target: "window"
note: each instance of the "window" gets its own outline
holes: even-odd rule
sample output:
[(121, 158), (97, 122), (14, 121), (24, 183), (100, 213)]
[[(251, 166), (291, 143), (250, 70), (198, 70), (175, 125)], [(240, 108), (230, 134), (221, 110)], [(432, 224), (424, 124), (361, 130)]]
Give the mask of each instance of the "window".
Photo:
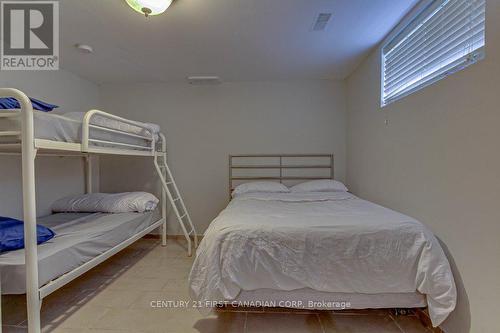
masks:
[(485, 0), (434, 0), (427, 6), (393, 38), (382, 48), (382, 81), (381, 104), (384, 106), (432, 83), (450, 74), (460, 70), (476, 62), (484, 57), (485, 33)]

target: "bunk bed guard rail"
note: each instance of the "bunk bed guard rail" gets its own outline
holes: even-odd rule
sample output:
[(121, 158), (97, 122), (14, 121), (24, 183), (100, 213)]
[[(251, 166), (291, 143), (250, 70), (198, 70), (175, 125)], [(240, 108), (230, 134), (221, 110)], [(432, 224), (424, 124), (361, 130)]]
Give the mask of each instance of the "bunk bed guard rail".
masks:
[[(140, 155), (155, 155), (157, 140), (164, 137), (154, 133), (148, 125), (140, 122), (135, 121), (94, 109), (87, 111), (83, 119), (82, 130), (82, 151), (86, 152), (111, 154), (118, 148), (121, 154)], [(92, 133), (91, 129), (112, 134), (117, 134), (118, 137), (122, 136), (147, 142), (146, 146), (128, 142), (108, 140), (92, 137)], [(127, 131), (119, 128), (106, 125), (107, 121), (114, 122), (121, 125), (125, 124), (143, 130), (139, 133), (136, 131)], [(92, 121), (97, 118), (101, 118), (99, 123)], [(162, 139), (162, 148), (164, 148), (165, 141)], [(163, 151), (166, 149), (160, 149)]]

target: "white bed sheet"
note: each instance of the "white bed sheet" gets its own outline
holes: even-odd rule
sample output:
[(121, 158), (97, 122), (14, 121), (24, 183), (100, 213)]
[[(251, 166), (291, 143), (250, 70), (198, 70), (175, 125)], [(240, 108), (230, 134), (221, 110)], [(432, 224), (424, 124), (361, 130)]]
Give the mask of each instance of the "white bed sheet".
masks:
[[(41, 286), (65, 273), (70, 271), (150, 226), (156, 221), (155, 212), (146, 213), (122, 213), (116, 214), (94, 213), (65, 213), (55, 214), (39, 219), (38, 223), (50, 228), (57, 234), (54, 238), (47, 242), (38, 246), (39, 272), (39, 285)], [(2, 289), (2, 294), (25, 294), (25, 265), (24, 250), (17, 250), (0, 254), (0, 266)]]
[(407, 216), (358, 198), (351, 194), (345, 193), (292, 193), (282, 194), (256, 193), (237, 196), (219, 216), (209, 226), (197, 251), (197, 255), (189, 277), (191, 298), (203, 302), (235, 299), (241, 291), (268, 289), (287, 291), (308, 288), (318, 291), (369, 294), (392, 293), (425, 293), (431, 319), (434, 325), (439, 325), (456, 306), (456, 288), (448, 260), (434, 235), (422, 224)]
[[(85, 112), (70, 112), (64, 113), (60, 111), (55, 112), (45, 112), (34, 110), (34, 130), (35, 138), (62, 142), (75, 143), (81, 143), (82, 131), (82, 125)], [(121, 134), (104, 131), (98, 129), (90, 128), (90, 134), (91, 138), (107, 141), (111, 141), (138, 145), (148, 147), (149, 141)], [(92, 118), (92, 124), (115, 129), (138, 135), (149, 135), (147, 130), (131, 125), (97, 115)], [(19, 117), (0, 118), (0, 131), (21, 131), (21, 122)], [(159, 126), (154, 124), (144, 123), (157, 139), (160, 130)], [(0, 143), (14, 143), (19, 142), (20, 138), (12, 137), (0, 137)]]

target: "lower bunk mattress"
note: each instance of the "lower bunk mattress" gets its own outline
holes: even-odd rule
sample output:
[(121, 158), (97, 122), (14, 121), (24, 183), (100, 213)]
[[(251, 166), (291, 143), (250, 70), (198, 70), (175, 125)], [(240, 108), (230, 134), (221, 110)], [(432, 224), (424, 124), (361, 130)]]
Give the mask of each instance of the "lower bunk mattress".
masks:
[[(158, 220), (156, 211), (145, 213), (122, 213), (116, 214), (94, 213), (60, 213), (38, 219), (38, 223), (52, 229), (57, 234), (54, 238), (47, 242), (38, 246), (38, 257), (39, 283), (40, 287), (54, 279), (74, 269), (131, 237), (154, 223)], [(25, 254), (24, 249), (4, 253), (0, 255), (0, 266), (2, 290), (2, 294), (24, 294), (26, 290), (25, 281)]]

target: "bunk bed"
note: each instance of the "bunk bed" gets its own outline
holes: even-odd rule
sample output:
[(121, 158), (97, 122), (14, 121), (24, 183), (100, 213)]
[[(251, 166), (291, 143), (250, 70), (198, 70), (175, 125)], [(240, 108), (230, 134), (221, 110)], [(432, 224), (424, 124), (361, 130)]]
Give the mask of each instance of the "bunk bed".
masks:
[[(158, 126), (127, 119), (98, 110), (92, 110), (82, 113), (44, 113), (34, 109), (28, 96), (19, 90), (10, 88), (0, 88), (0, 97), (15, 98), (19, 103), (20, 109), (0, 110), (0, 155), (22, 155), (22, 179), (25, 246), (23, 250), (3, 254), (1, 263), (4, 293), (27, 293), (28, 332), (32, 333), (41, 331), (40, 314), (42, 299), (152, 231), (161, 227), (162, 245), (166, 245), (167, 198), (170, 203), (188, 243), (188, 256), (192, 253), (192, 237), (196, 248), (198, 242), (195, 229), (166, 161), (166, 141)], [(35, 159), (39, 156), (57, 156), (82, 157), (85, 163), (85, 184), (87, 193), (92, 193), (92, 163), (90, 158), (91, 154), (142, 156), (152, 158), (162, 187), (160, 214), (149, 212), (144, 213), (96, 214), (81, 213), (52, 215), (37, 221), (35, 186)], [(37, 245), (36, 222), (57, 228), (57, 233), (63, 235), (52, 242)]]

